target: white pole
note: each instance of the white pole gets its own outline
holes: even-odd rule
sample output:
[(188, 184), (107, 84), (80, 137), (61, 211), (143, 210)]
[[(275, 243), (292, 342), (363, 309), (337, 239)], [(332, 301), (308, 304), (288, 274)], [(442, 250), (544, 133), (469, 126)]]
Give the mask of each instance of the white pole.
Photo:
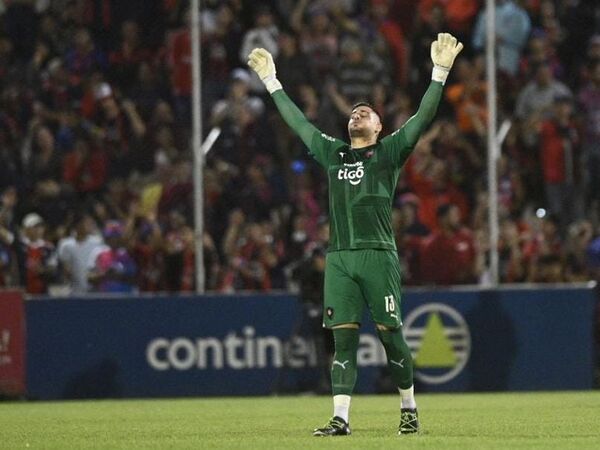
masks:
[(497, 137), (497, 114), (496, 57), (495, 0), (486, 0), (486, 58), (487, 92), (488, 126), (487, 135), (488, 157), (488, 174), (489, 210), (490, 264), (489, 268), (492, 287), (499, 284), (499, 263), (498, 246), (499, 236), (497, 178), (497, 161), (499, 154), (499, 149)]
[(205, 292), (205, 275), (203, 251), (203, 235), (204, 227), (203, 214), (204, 210), (203, 193), (203, 170), (204, 154), (201, 150), (202, 124), (201, 97), (201, 80), (200, 39), (201, 34), (200, 25), (200, 9), (199, 0), (192, 0), (191, 5), (191, 38), (193, 89), (192, 104), (193, 138), (194, 196), (195, 246), (196, 288), (196, 292), (200, 294)]

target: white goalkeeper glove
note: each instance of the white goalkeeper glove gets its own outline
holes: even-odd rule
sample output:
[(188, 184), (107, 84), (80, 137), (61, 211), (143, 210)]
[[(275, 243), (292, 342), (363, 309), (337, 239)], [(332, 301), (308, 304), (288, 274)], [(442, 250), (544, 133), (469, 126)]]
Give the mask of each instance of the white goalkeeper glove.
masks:
[(276, 77), (276, 70), (272, 55), (268, 51), (263, 48), (255, 48), (249, 55), (248, 60), (248, 64), (257, 74), (263, 83), (264, 83), (267, 90), (270, 94), (282, 88), (281, 84)]
[(438, 39), (431, 44), (431, 58), (434, 64), (434, 67), (432, 73), (432, 80), (445, 84), (449, 73), (456, 57), (463, 48), (463, 44), (457, 41), (455, 37), (448, 33), (438, 33)]

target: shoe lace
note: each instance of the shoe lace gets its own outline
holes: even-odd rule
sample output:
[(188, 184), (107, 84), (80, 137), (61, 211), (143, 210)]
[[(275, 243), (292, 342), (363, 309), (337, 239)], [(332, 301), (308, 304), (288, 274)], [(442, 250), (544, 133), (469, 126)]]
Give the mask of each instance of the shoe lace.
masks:
[(343, 422), (339, 420), (335, 417), (332, 417), (325, 426), (324, 429), (330, 429), (343, 428), (344, 424)]

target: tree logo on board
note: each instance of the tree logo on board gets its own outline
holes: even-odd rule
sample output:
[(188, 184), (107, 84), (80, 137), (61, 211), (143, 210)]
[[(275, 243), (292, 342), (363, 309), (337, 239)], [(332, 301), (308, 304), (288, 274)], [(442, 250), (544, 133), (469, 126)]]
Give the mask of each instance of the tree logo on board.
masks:
[(468, 326), (462, 315), (452, 307), (439, 303), (429, 303), (415, 309), (406, 317), (404, 325), (404, 336), (414, 358), (415, 377), (426, 384), (443, 384), (453, 379), (463, 370), (467, 363), (471, 352), (471, 339)]

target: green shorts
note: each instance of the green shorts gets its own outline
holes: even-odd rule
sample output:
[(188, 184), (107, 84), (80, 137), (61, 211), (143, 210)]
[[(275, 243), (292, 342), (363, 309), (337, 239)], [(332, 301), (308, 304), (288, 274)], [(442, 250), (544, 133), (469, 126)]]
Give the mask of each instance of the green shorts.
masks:
[(361, 249), (335, 251), (327, 254), (325, 273), (323, 323), (327, 328), (346, 323), (361, 323), (365, 304), (369, 309), (373, 322), (392, 328), (397, 328), (402, 325), (400, 310), (401, 287), (400, 266), (396, 251), (379, 249)]

